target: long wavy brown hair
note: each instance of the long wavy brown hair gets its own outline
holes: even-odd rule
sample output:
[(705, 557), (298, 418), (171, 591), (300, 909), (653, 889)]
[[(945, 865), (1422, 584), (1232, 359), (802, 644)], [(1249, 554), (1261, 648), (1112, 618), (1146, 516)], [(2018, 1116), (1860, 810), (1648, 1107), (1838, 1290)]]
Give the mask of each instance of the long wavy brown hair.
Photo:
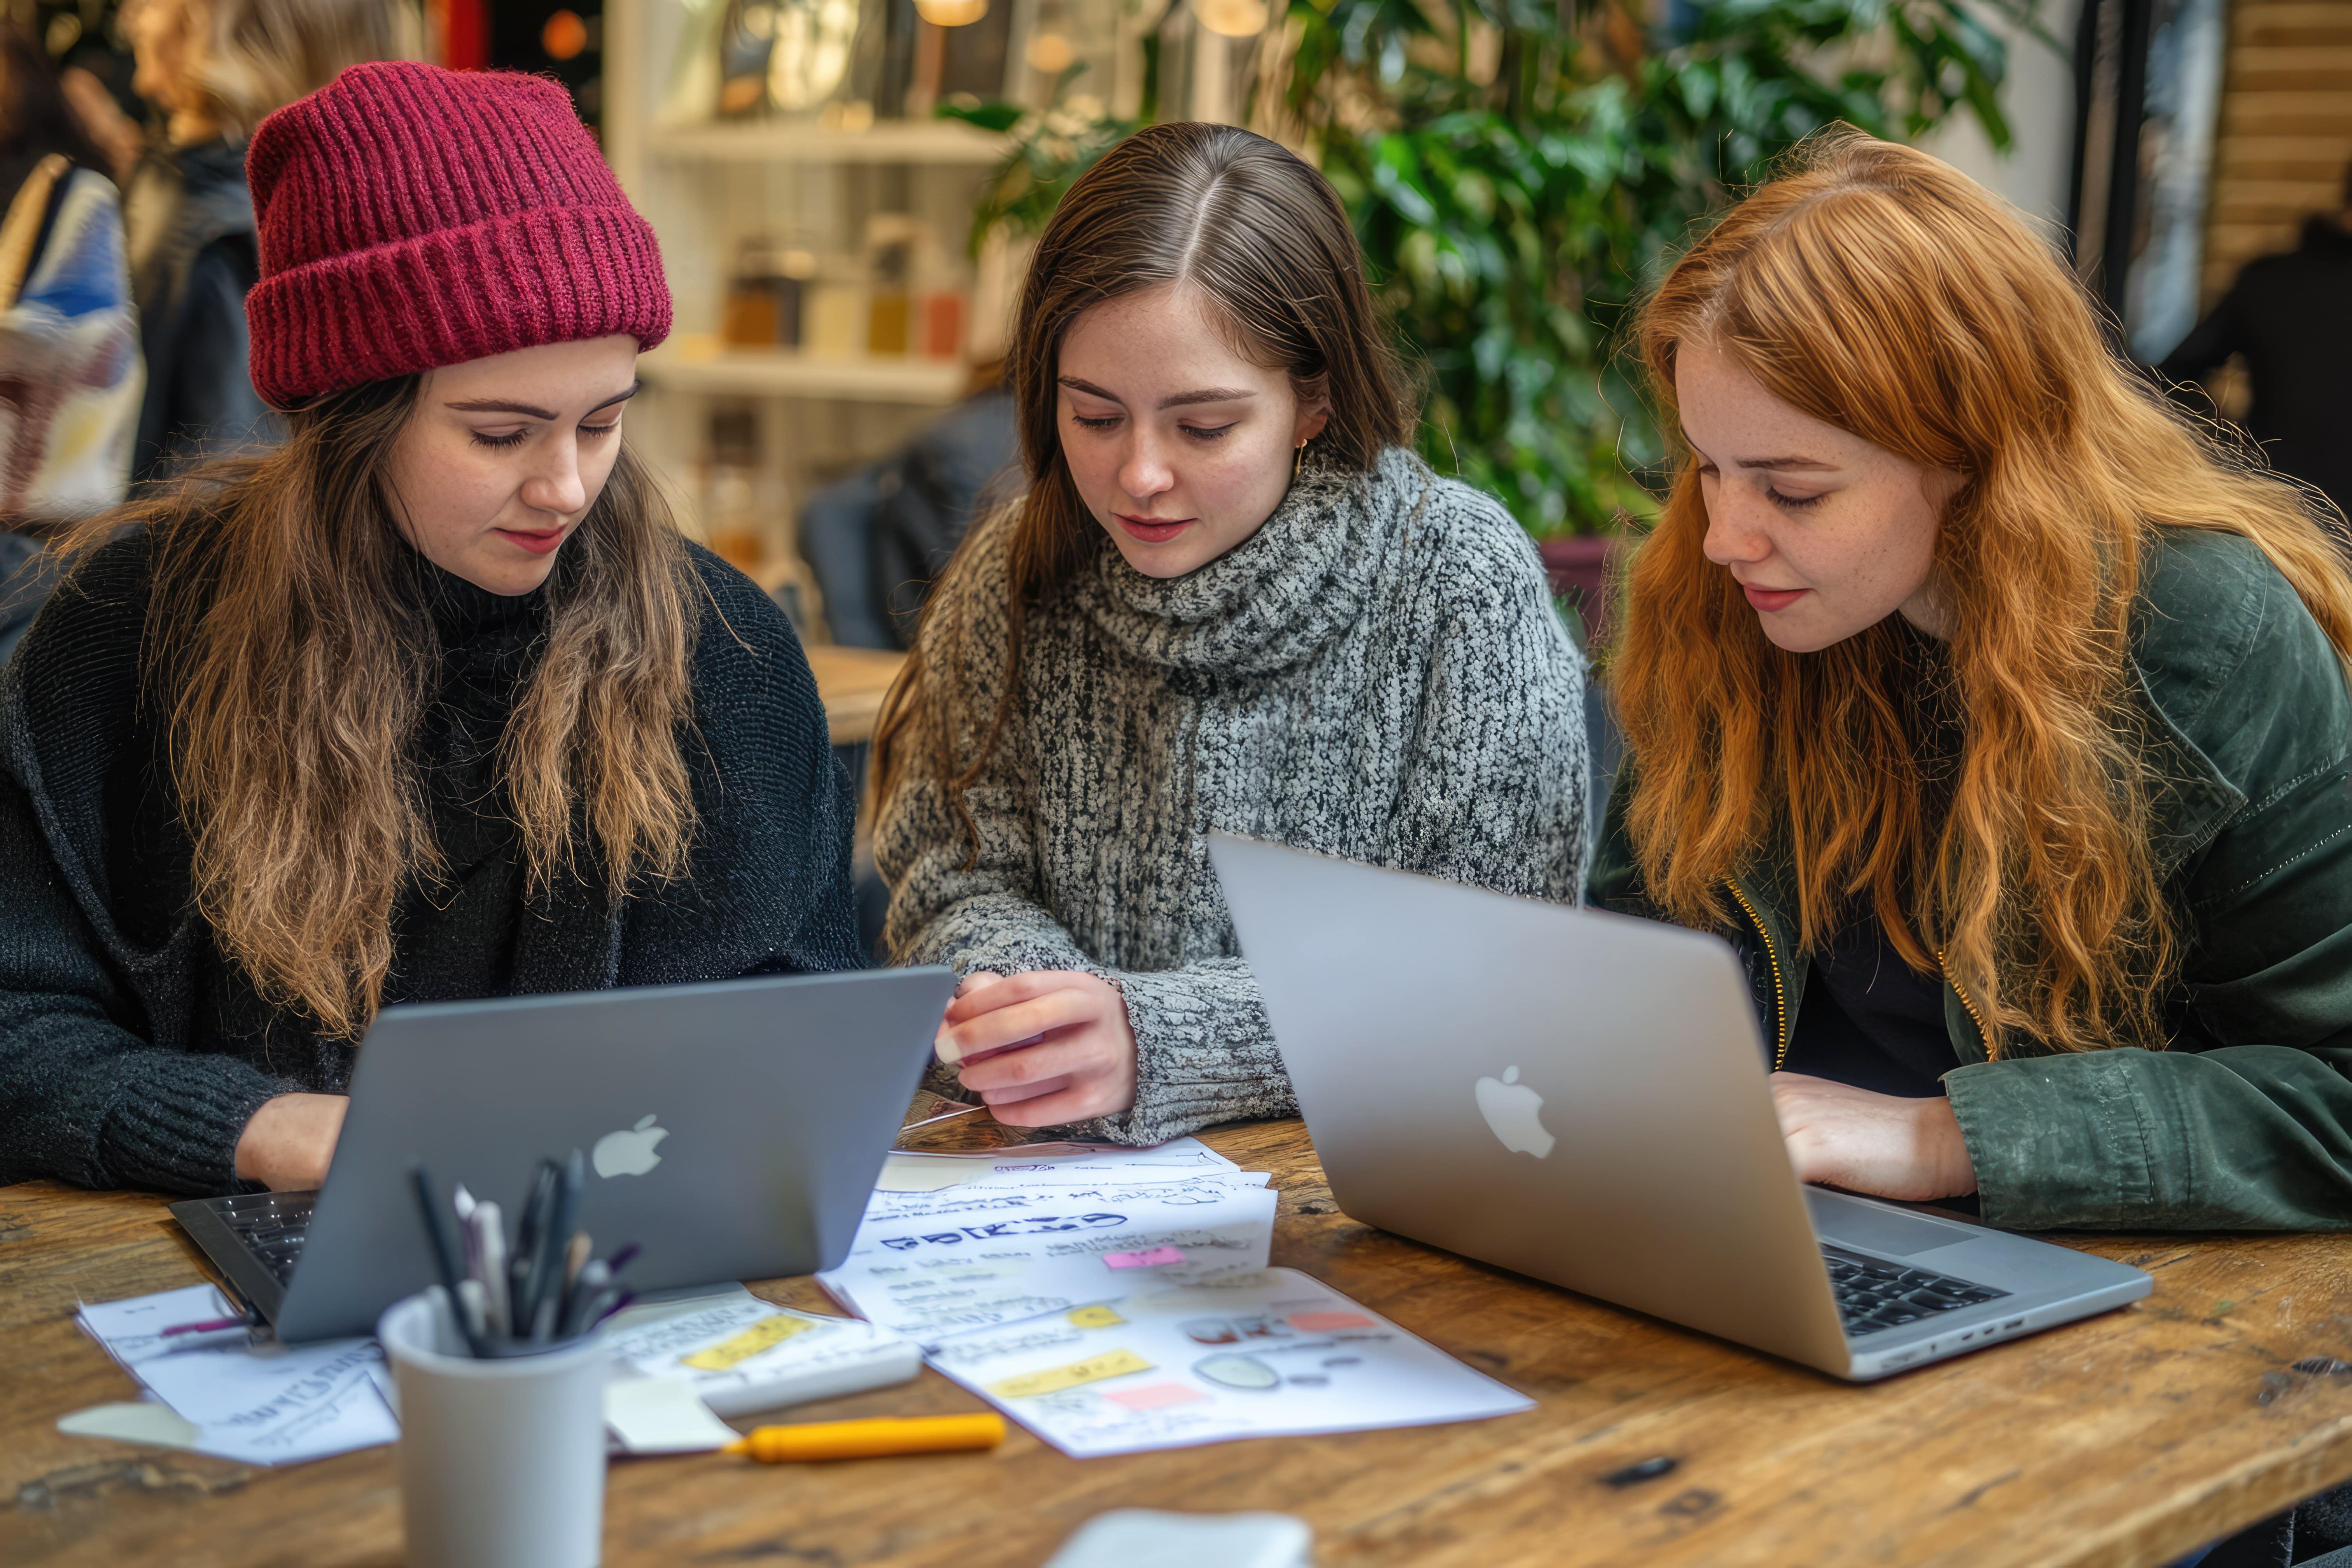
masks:
[[(301, 1010), (329, 1037), (356, 1037), (374, 1016), (393, 956), (390, 916), (405, 879), (436, 879), (444, 868), (409, 748), (435, 691), (441, 657), (422, 560), (404, 542), (388, 475), (394, 446), (416, 405), (417, 376), (348, 391), (288, 416), (289, 439), (269, 454), (215, 463), (168, 496), (93, 521), (68, 547), (91, 548), (133, 523), (152, 537), (152, 593), (142, 651), (142, 693), (167, 723), (172, 779), (193, 849), (193, 902), (220, 946), (273, 1005)], [(497, 761), (533, 894), (579, 874), (584, 849), (614, 899), (635, 881), (667, 879), (684, 872), (696, 815), (679, 742), (690, 711), (689, 658), (698, 616), (697, 580), (679, 533), (649, 476), (625, 447), (600, 497), (556, 559), (538, 658), (504, 731)]]
[[(2064, 1050), (2165, 1042), (2161, 1004), (2181, 945), (2149, 836), (2158, 789), (2127, 637), (2146, 551), (2162, 528), (2213, 529), (2252, 540), (2292, 585), (2337, 650), (2352, 658), (2352, 589), (2326, 504), (2207, 437), (2111, 350), (2074, 279), (2018, 216), (1959, 174), (1922, 153), (1843, 130), (1820, 136), (1681, 257), (1643, 311), (1638, 342), (1669, 431), (1678, 431), (1674, 377), (1679, 344), (1704, 341), (1793, 407), (1918, 464), (1963, 476), (1944, 516), (1934, 560), (1954, 629), (1931, 690), (1892, 622), (1808, 656), (1773, 647), (1728, 573), (1703, 555), (1707, 514), (1686, 452), (1660, 519), (1634, 553), (1609, 668), (1634, 772), (1625, 820), (1642, 876), (1664, 913), (1696, 927), (1734, 923), (1725, 883), (1782, 832), (1794, 860), (1801, 946), (1813, 952), (1856, 906), (1868, 906), (1914, 969), (1946, 971), (1982, 1018), (1989, 1049), (2019, 1034)], [(1915, 748), (1926, 710), (1945, 701), (1965, 734), (1956, 771), (1940, 779)]]
[[(1384, 448), (1409, 441), (1415, 423), (1408, 378), (1382, 327), (1364, 280), (1361, 255), (1338, 195), (1317, 171), (1277, 143), (1232, 125), (1175, 121), (1141, 130), (1106, 154), (1060, 201), (1031, 262), (1007, 359), (1026, 483), (1021, 496), (974, 527), (933, 588), (912, 654), (883, 705), (874, 743), (876, 798), (886, 805), (902, 781), (910, 750), (919, 744), (935, 753), (953, 806), (971, 832), (962, 795), (985, 767), (1020, 690), (1026, 612), (1071, 581), (1110, 542), (1080, 498), (1063, 455), (1058, 420), (1058, 353), (1063, 338), (1083, 311), (1106, 301), (1171, 285), (1196, 288), (1245, 358), (1286, 373), (1302, 401), (1328, 401), (1328, 419), (1311, 445), (1315, 462), (1370, 473)], [(1003, 647), (971, 647), (939, 620), (939, 608), (976, 592), (1004, 597), (1010, 631)], [(1000, 670), (998, 693), (976, 749), (958, 754), (954, 708), (971, 689), (962, 668), (933, 668), (934, 660), (952, 668), (986, 660)], [(1005, 529), (1006, 582), (982, 584), (990, 553), (978, 548), (985, 533)]]

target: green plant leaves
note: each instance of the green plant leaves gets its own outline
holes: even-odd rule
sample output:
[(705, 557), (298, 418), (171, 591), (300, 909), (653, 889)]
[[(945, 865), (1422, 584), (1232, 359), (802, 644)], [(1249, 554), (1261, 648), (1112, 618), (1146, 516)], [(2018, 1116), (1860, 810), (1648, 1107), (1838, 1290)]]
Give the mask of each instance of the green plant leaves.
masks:
[[(1291, 0), (1295, 45), (1282, 100), (1348, 209), (1370, 265), (1369, 275), (1409, 353), (1424, 366), (1428, 397), (1421, 446), (1434, 466), (1495, 491), (1532, 532), (1591, 532), (1654, 510), (1649, 488), (1665, 451), (1624, 351), (1635, 303), (1683, 244), (1806, 135), (1841, 120), (1879, 136), (1909, 139), (1956, 112), (1973, 114), (1998, 149), (2011, 140), (2000, 99), (2009, 47), (1986, 21), (1996, 16), (2055, 46), (2035, 23), (2034, 0), (1710, 0), (1686, 8), (1680, 34), (1641, 33), (1636, 13), (1541, 0)], [(974, 247), (995, 225), (1041, 230), (1061, 192), (1135, 124), (1059, 108), (1041, 116), (989, 104), (953, 112), (1016, 139), (975, 217)], [(1473, 28), (1496, 50), (1490, 77), (1473, 79)]]

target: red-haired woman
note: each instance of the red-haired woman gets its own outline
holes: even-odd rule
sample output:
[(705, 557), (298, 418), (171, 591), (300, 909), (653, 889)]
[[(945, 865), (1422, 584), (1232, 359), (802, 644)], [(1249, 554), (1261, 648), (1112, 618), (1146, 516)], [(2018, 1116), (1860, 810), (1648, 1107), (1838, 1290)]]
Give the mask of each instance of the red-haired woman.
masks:
[(357, 1040), (383, 1004), (688, 981), (858, 963), (847, 871), (852, 808), (806, 664), (782, 615), (740, 574), (683, 541), (619, 434), (638, 351), (667, 334), (671, 305), (652, 230), (628, 205), (560, 86), (528, 78), (393, 64), (361, 66), (264, 122), (250, 151), (263, 275), (248, 300), (255, 385), (289, 416), (281, 449), (207, 469), (179, 495), (97, 524), (98, 543), (40, 614), (0, 681), (0, 1175), (201, 1192), (317, 1185), (334, 1149)]
[(2024, 224), (1967, 180), (1927, 155), (1848, 133), (1821, 142), (1791, 174), (1759, 189), (1680, 260), (1646, 310), (1642, 349), (1685, 457), (1664, 515), (1635, 557), (1612, 676), (1629, 744), (1591, 888), (1597, 902), (1730, 933), (1748, 950), (1788, 1145), (1802, 1178), (1905, 1200), (1976, 1195), (1987, 1222), (2011, 1227), (2320, 1228), (2352, 1224), (2352, 599), (2324, 503), (2217, 450), (2111, 354), (2073, 280)]

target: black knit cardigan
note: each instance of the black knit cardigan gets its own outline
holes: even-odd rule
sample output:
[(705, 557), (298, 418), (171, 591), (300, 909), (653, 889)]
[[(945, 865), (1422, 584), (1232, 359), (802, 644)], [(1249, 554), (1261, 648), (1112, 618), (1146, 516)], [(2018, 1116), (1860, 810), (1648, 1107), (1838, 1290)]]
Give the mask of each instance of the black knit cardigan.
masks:
[[(97, 551), (52, 597), (0, 677), (0, 1182), (46, 1175), (92, 1187), (131, 1186), (208, 1194), (235, 1189), (234, 1146), (255, 1110), (278, 1093), (346, 1089), (357, 1049), (265, 1003), (182, 898), (156, 898), (153, 889), (187, 888), (187, 839), (178, 827), (152, 697), (142, 704), (141, 651), (149, 588), (149, 541), (134, 535)], [(687, 879), (613, 902), (599, 886), (575, 881), (526, 900), (511, 924), (510, 994), (580, 991), (859, 966), (849, 868), (854, 805), (808, 666), (788, 622), (755, 584), (699, 548), (692, 559), (705, 595), (691, 667), (693, 721), (681, 737), (698, 818)]]

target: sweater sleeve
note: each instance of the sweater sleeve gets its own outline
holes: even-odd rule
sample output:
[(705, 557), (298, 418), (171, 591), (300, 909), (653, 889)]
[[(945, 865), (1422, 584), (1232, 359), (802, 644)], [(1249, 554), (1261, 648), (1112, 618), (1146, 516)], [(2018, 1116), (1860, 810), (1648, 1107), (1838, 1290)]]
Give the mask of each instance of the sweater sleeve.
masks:
[[(1293, 1114), (1297, 1106), (1271, 1037), (1254, 977), (1241, 958), (1208, 959), (1165, 971), (1117, 971), (1097, 963), (1047, 910), (1043, 901), (1028, 787), (1021, 770), (1007, 760), (1016, 740), (1009, 731), (963, 795), (978, 844), (955, 816), (937, 763), (918, 752), (876, 826), (877, 864), (893, 890), (887, 937), (901, 962), (943, 963), (964, 974), (982, 970), (1009, 976), (1045, 969), (1096, 973), (1118, 989), (1125, 1002), (1138, 1052), (1138, 1098), (1128, 1111), (1058, 1131), (1057, 1135), (1132, 1144), (1154, 1144), (1221, 1121)], [(953, 1070), (936, 1065), (929, 1082), (943, 1093), (956, 1093)]]
[(0, 763), (0, 1175), (11, 1180), (47, 1175), (88, 1187), (141, 1187), (205, 1195), (234, 1190), (235, 1148), (244, 1127), (264, 1100), (299, 1089), (230, 1057), (157, 1047), (131, 1026), (137, 1010), (117, 984), (38, 828), (31, 798), (12, 770)]

